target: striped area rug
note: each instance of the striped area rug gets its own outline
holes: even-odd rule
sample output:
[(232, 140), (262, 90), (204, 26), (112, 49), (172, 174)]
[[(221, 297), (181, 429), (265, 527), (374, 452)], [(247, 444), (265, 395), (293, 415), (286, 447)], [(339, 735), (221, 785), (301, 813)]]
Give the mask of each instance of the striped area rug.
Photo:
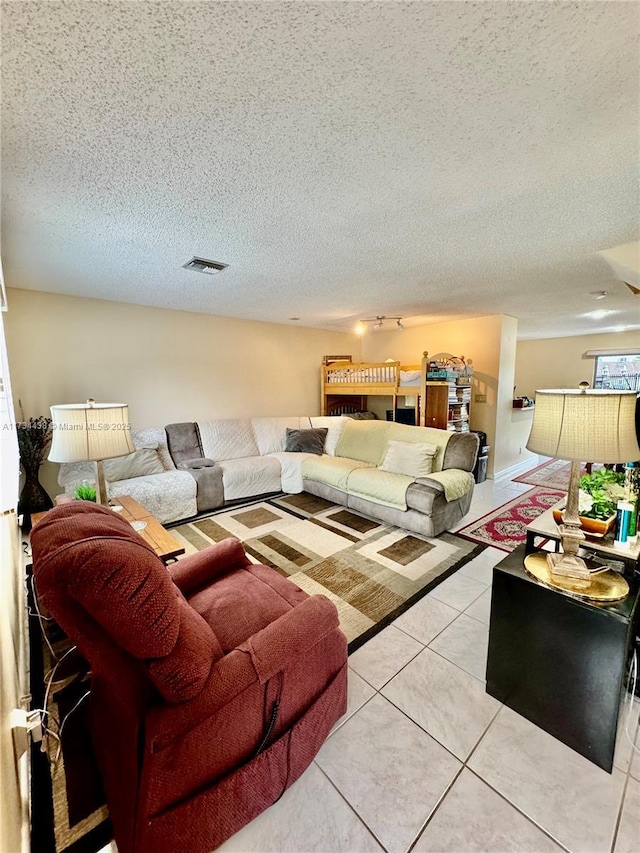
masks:
[(341, 627), (348, 639), (350, 653), (356, 649), (410, 607), (436, 585), (482, 551), (483, 547), (447, 533), (431, 539), (371, 520), (321, 498), (304, 493), (279, 497), (251, 505), (223, 511), (204, 519), (173, 527), (170, 533), (184, 544), (187, 555), (230, 536), (240, 539), (252, 561), (270, 566), (310, 594), (323, 593), (335, 603), (339, 611)]

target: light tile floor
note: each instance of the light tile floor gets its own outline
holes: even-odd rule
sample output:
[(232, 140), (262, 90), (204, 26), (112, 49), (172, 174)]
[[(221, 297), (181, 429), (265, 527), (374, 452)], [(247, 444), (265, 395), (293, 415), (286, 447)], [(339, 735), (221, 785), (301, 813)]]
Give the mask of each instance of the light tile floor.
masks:
[[(640, 700), (626, 701), (612, 775), (605, 772), (486, 694), (484, 687), (492, 574), (492, 567), (504, 557), (503, 551), (490, 547), (350, 657), (348, 709), (305, 774), (273, 806), (219, 848), (220, 853), (361, 853), (384, 850), (394, 853), (472, 853), (550, 853), (563, 850), (573, 853), (638, 853), (640, 849)], [(531, 487), (509, 481), (488, 481), (477, 486), (471, 510), (462, 527)], [(636, 741), (635, 750), (623, 729)]]

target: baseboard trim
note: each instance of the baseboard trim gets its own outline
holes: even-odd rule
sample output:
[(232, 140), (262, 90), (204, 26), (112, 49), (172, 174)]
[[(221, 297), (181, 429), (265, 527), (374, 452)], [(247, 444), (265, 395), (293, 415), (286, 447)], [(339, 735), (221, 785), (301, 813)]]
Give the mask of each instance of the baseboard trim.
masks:
[(531, 456), (519, 463), (494, 474), (493, 479), (497, 482), (507, 479), (511, 479), (541, 464), (545, 461), (545, 457), (535, 456)]

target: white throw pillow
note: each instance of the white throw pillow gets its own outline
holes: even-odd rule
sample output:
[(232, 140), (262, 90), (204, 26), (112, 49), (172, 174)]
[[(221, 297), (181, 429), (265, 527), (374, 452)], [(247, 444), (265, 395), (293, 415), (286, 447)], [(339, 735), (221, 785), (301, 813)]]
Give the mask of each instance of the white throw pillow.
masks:
[(165, 470), (158, 453), (158, 445), (155, 444), (140, 448), (126, 456), (109, 459), (104, 461), (104, 471), (105, 479), (110, 482), (115, 482), (143, 476), (161, 473)]
[(383, 461), (379, 466), (380, 470), (404, 475), (416, 478), (427, 476), (432, 472), (434, 459), (438, 449), (436, 445), (421, 443), (416, 443), (393, 440), (389, 440)]
[(335, 456), (335, 451), (342, 431), (348, 419), (343, 416), (315, 416), (310, 418), (312, 428), (327, 428), (328, 432), (324, 448), (324, 453), (331, 456)]

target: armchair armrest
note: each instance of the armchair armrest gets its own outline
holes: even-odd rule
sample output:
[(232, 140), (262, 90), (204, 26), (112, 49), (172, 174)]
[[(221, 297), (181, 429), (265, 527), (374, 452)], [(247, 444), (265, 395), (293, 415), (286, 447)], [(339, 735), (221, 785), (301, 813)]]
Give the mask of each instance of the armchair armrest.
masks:
[(216, 461), (206, 457), (195, 457), (187, 459), (178, 462), (176, 467), (179, 469), (197, 469), (214, 467), (218, 464)]
[(427, 476), (426, 477), (416, 478), (415, 483), (419, 485), (429, 489), (432, 493), (436, 494), (440, 494), (444, 493), (445, 489), (443, 484), (436, 481)]
[(336, 606), (323, 596), (315, 594), (264, 628), (240, 646), (241, 651), (247, 647), (260, 684), (265, 683), (284, 667), (287, 661), (297, 655), (304, 653), (340, 626)]
[(278, 618), (240, 646), (215, 663), (201, 692), (194, 698), (175, 705), (158, 705), (149, 710), (146, 723), (147, 741), (153, 753), (159, 752), (175, 740), (213, 716), (239, 694), (255, 684), (264, 682), (283, 669), (295, 658), (307, 654), (312, 647), (338, 628), (339, 622), (336, 607), (323, 596), (312, 596)]
[(250, 564), (240, 540), (230, 537), (203, 550), (187, 556), (168, 567), (171, 578), (184, 595), (193, 591), (217, 576), (221, 575), (234, 568), (239, 568)]

